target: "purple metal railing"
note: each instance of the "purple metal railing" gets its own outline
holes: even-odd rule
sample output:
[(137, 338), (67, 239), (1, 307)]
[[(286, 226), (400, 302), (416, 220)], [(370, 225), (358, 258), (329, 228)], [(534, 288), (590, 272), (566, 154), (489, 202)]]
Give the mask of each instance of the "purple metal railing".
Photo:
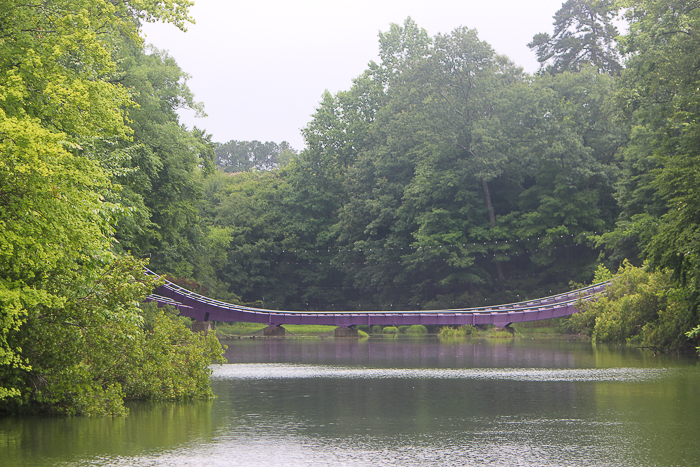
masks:
[[(241, 306), (212, 299), (195, 293), (166, 280), (165, 284), (155, 290), (158, 295), (151, 295), (146, 299), (178, 308), (181, 315), (201, 321), (246, 322), (261, 323), (271, 325), (294, 324), (307, 324), (340, 326), (363, 325), (469, 325), (492, 324), (503, 326), (513, 323), (554, 318), (571, 315), (579, 311), (574, 306), (579, 299), (588, 300), (604, 290), (609, 282), (604, 282), (570, 292), (539, 299), (495, 306), (444, 310), (388, 311), (279, 311)], [(157, 276), (154, 272), (146, 269), (147, 274)]]

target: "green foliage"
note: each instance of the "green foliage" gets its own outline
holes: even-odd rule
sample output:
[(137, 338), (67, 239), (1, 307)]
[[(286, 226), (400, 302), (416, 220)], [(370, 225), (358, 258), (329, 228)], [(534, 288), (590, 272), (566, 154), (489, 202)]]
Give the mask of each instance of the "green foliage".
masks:
[(697, 84), (700, 78), (696, 64), (696, 52), (700, 39), (697, 26), (700, 22), (700, 9), (693, 2), (645, 1), (623, 2), (631, 29), (623, 39), (624, 49), (630, 56), (617, 97), (617, 104), (633, 124), (631, 142), (624, 155), (627, 182), (620, 191), (620, 202), (624, 209), (620, 220), (617, 236), (605, 239), (617, 248), (624, 248), (626, 243), (638, 243), (642, 254), (652, 266), (667, 268), (673, 272), (675, 279), (697, 290), (698, 264), (694, 253), (697, 249), (698, 211), (697, 181), (698, 175), (698, 99)]
[(686, 333), (696, 325), (697, 319), (688, 306), (687, 292), (672, 285), (670, 273), (653, 271), (635, 267), (626, 261), (611, 282), (604, 294), (590, 301), (582, 301), (577, 304), (581, 312), (571, 317), (572, 329), (590, 336), (595, 342), (628, 342), (659, 350), (680, 349), (688, 345)]
[[(462, 28), (432, 38), (410, 18), (379, 35), (380, 62), (370, 64), (347, 91), (324, 94), (310, 124), (302, 131), (308, 147), (282, 169), (274, 168), (274, 149), (257, 142), (219, 145), (219, 160), (231, 170), (263, 169), (259, 173), (215, 174), (202, 179), (205, 198), (199, 213), (205, 220), (200, 233), (185, 236), (180, 228), (162, 229), (187, 240), (174, 249), (167, 241), (154, 247), (183, 275), (194, 274), (192, 257), (198, 257), (197, 275), (220, 297), (260, 303), (272, 308), (331, 310), (339, 308), (376, 309), (456, 308), (520, 299), (565, 290), (570, 283), (610, 277), (599, 262), (617, 266), (628, 255), (636, 265), (646, 258), (652, 267), (672, 271), (675, 282), (655, 313), (645, 311), (656, 292), (627, 304), (635, 311), (622, 319), (619, 310), (601, 319), (596, 340), (638, 338), (653, 346), (674, 345), (670, 336), (690, 331), (682, 316), (691, 320), (698, 301), (697, 189), (697, 34), (698, 8), (692, 3), (661, 0), (631, 0), (624, 2), (570, 0), (556, 13), (553, 36), (539, 34), (530, 45), (550, 73), (529, 76), (478, 38), (476, 31)], [(620, 5), (631, 25), (629, 34), (620, 40), (628, 69), (621, 70), (614, 19)], [(170, 212), (197, 226), (185, 203)], [(184, 253), (188, 244), (206, 245), (198, 254)], [(596, 321), (581, 325), (593, 334)], [(611, 249), (601, 256), (600, 244)]]
[(399, 333), (399, 329), (397, 327), (393, 326), (384, 326), (382, 330), (382, 334), (397, 334)]
[(315, 115), (303, 132), (308, 148), (283, 169), (227, 175), (217, 173), (204, 180), (205, 201), (200, 211), (220, 253), (202, 255), (207, 286), (221, 298), (234, 297), (279, 309), (432, 309), (474, 306), (566, 290), (570, 281), (588, 282), (599, 260), (593, 241), (597, 233), (613, 228), (618, 211), (613, 191), (621, 173), (614, 155), (626, 140), (626, 125), (614, 121), (607, 99), (613, 88), (613, 78), (581, 65), (580, 71), (531, 77), (478, 38), (476, 31), (462, 28), (431, 38), (410, 19), (380, 35), (380, 63), (372, 63), (347, 91), (324, 94)]
[(527, 45), (535, 51), (543, 70), (553, 74), (569, 71), (578, 71), (586, 64), (593, 64), (600, 73), (618, 74), (621, 70), (621, 58), (615, 49), (615, 40), (618, 34), (614, 23), (619, 6), (614, 0), (567, 0), (554, 16), (555, 31), (551, 37), (548, 33), (540, 33), (534, 36), (533, 41)]
[[(247, 302), (260, 301), (266, 308), (289, 309), (334, 309), (332, 304), (342, 302), (335, 286), (340, 282), (337, 270), (327, 259), (323, 262), (311, 261), (319, 251), (329, 251), (331, 243), (330, 227), (337, 211), (337, 199), (333, 193), (317, 186), (304, 167), (296, 160), (289, 167), (270, 172), (263, 171), (234, 174), (216, 174), (205, 181), (206, 205), (204, 209), (212, 232), (219, 231), (222, 235), (221, 246), (226, 255), (212, 265), (211, 275), (223, 283), (218, 289), (221, 298), (235, 294)], [(231, 240), (225, 243), (224, 234)]]
[(150, 256), (152, 268), (160, 273), (170, 273), (177, 277), (190, 277), (207, 278), (207, 268), (202, 265), (209, 259), (202, 246), (216, 248), (216, 232), (210, 233), (201, 225), (198, 209), (202, 194), (203, 176), (213, 171), (214, 147), (209, 136), (196, 128), (189, 130), (180, 124), (176, 109), (187, 108), (203, 113), (202, 105), (196, 102), (187, 85), (188, 77), (168, 54), (151, 47), (132, 46), (119, 49), (119, 72), (123, 85), (129, 88), (132, 99), (139, 105), (129, 112), (129, 125), (133, 132), (133, 141), (122, 145), (129, 158), (119, 168), (116, 179), (122, 187), (117, 196), (122, 204), (129, 207), (132, 215), (121, 219), (115, 235), (122, 249), (140, 257)]
[(596, 284), (607, 281), (611, 280), (613, 277), (613, 273), (607, 268), (604, 265), (600, 264), (596, 270), (594, 276), (593, 283)]
[(427, 328), (423, 325), (412, 325), (406, 330), (406, 334), (413, 335), (424, 335), (428, 333), (428, 332)]
[[(221, 360), (223, 351), (215, 337), (194, 336), (177, 316), (166, 316), (160, 310), (148, 324), (139, 305), (154, 286), (154, 279), (143, 274), (143, 263), (124, 257), (99, 269), (81, 269), (71, 281), (74, 288), (65, 295), (65, 300), (58, 306), (43, 305), (40, 310), (29, 310), (27, 319), (18, 330), (10, 333), (8, 340), (27, 364), (19, 368), (2, 368), (2, 378), (16, 393), (2, 402), (0, 411), (45, 411), (62, 414), (100, 415), (125, 413), (123, 398), (173, 400), (211, 396), (208, 380), (210, 362)], [(62, 286), (67, 279), (64, 275), (59, 282)]]
[[(700, 336), (700, 325), (685, 334), (690, 339), (697, 340)], [(699, 346), (695, 348), (699, 353), (700, 351), (700, 346)]]
[[(700, 8), (693, 2), (674, 2), (666, 0), (631, 0), (621, 2), (630, 25), (629, 32), (619, 40), (628, 58), (615, 99), (621, 115), (631, 123), (630, 144), (622, 151), (624, 175), (617, 195), (622, 211), (615, 231), (602, 237), (601, 242), (611, 248), (615, 259), (628, 255), (647, 260), (647, 266), (672, 273), (674, 296), (680, 294), (663, 314), (665, 326), (659, 324), (650, 335), (663, 336), (672, 332), (687, 332), (700, 302), (698, 293), (700, 277), (699, 263), (697, 259), (700, 199), (697, 194), (699, 158), (698, 85), (697, 49), (700, 43)], [(671, 341), (663, 337), (656, 337), (661, 346), (682, 346), (685, 337), (681, 334)], [(684, 316), (688, 319), (675, 319)]]
[[(380, 62), (370, 64), (347, 91), (324, 95), (304, 134), (308, 148), (296, 156), (272, 143), (231, 141), (216, 148), (218, 161), (229, 173), (213, 171), (214, 146), (205, 132), (180, 126), (175, 108), (201, 109), (186, 86), (187, 76), (165, 52), (141, 48), (132, 19), (166, 18), (182, 26), (189, 2), (101, 4), (105, 28), (98, 30), (82, 12), (89, 1), (58, 1), (56, 10), (5, 1), (0, 69), (1, 132), (11, 136), (0, 141), (0, 260), (10, 273), (0, 281), (0, 301), (5, 311), (0, 329), (0, 363), (16, 368), (27, 365), (8, 340), (37, 306), (59, 307), (67, 298), (46, 287), (45, 277), (73, 277), (80, 271), (107, 265), (114, 224), (121, 248), (138, 256), (152, 254), (151, 265), (222, 299), (281, 309), (440, 309), (516, 300), (566, 289), (570, 282), (606, 277), (595, 241), (612, 248), (606, 262), (615, 265), (630, 252), (635, 263), (646, 257), (651, 266), (672, 271), (675, 281), (656, 314), (646, 312), (647, 300), (625, 303), (635, 311), (623, 319), (618, 310), (601, 318), (596, 340), (642, 338), (650, 346), (667, 346), (671, 335), (689, 332), (697, 303), (697, 147), (697, 8), (692, 4), (657, 0), (624, 2), (632, 28), (622, 42), (629, 67), (618, 77), (620, 60), (613, 48), (615, 5), (607, 1), (567, 1), (556, 15), (554, 36), (538, 35), (531, 45), (551, 72), (530, 76), (478, 38), (476, 31), (465, 28), (431, 37), (410, 18), (380, 34)], [(14, 56), (26, 57), (21, 66), (12, 65)], [(68, 43), (56, 32), (63, 26)], [(595, 319), (580, 328), (594, 329)], [(0, 396), (17, 393), (6, 387)]]
[(223, 356), (223, 348), (214, 334), (192, 333), (178, 317), (162, 311), (156, 318), (151, 330), (143, 330), (142, 342), (138, 342), (131, 357), (120, 366), (122, 383), (126, 399), (151, 400), (187, 400), (213, 397), (209, 380), (211, 363), (225, 363)]
[[(541, 282), (550, 290), (557, 281), (589, 278), (597, 257), (587, 236), (613, 226), (617, 209), (612, 195), (618, 174), (614, 154), (625, 139), (624, 128), (611, 123), (604, 99), (612, 88), (612, 79), (587, 68), (580, 73), (526, 80), (521, 71), (506, 59), (499, 56), (471, 30), (459, 28), (448, 35), (436, 36), (433, 42), (421, 40), (422, 33), (409, 21), (404, 27), (396, 26), (382, 39), (382, 47), (400, 50), (413, 44), (410, 60), (393, 60), (391, 52), (378, 69), (400, 68), (380, 75), (387, 78), (388, 98), (379, 109), (372, 127), (374, 137), (365, 142), (348, 171), (346, 184), (350, 198), (340, 211), (337, 226), (339, 242), (351, 251), (339, 257), (352, 284), (371, 290), (380, 307), (416, 308), (416, 304), (433, 308), (476, 305), (478, 294), (503, 297), (502, 289), (525, 288), (531, 294)], [(540, 278), (527, 281), (510, 279), (507, 274)], [(396, 284), (410, 287), (410, 295), (396, 288)], [(572, 242), (580, 246), (574, 256)]]
[[(146, 330), (140, 304), (156, 283), (142, 273), (145, 263), (113, 252), (115, 223), (138, 208), (131, 191), (115, 184), (135, 175), (138, 164), (130, 165), (146, 144), (131, 144), (132, 135), (141, 138), (140, 128), (127, 126), (129, 111), (135, 122), (147, 120), (131, 99), (146, 96), (148, 84), (160, 91), (139, 102), (157, 125), (163, 122), (154, 109), (191, 99), (180, 84), (171, 85), (177, 90), (169, 95), (157, 82), (169, 81), (167, 77), (143, 74), (137, 65), (129, 69), (141, 78), (125, 77), (122, 64), (154, 61), (172, 67), (173, 61), (156, 54), (148, 58), (141, 49), (136, 19), (169, 21), (183, 28), (191, 2), (184, 0), (163, 2), (145, 1), (61, 0), (34, 4), (0, 0), (0, 253), (0, 411), (7, 412), (35, 411), (91, 415), (124, 413), (123, 398), (179, 399), (212, 395), (208, 387), (209, 362), (221, 358), (221, 347), (211, 338), (192, 336), (179, 319), (157, 318)], [(180, 126), (159, 127), (160, 136), (172, 142)]]
[(477, 333), (479, 332), (474, 326), (468, 325), (463, 325), (465, 326), (451, 327), (446, 326), (439, 329), (438, 335), (439, 339), (444, 340), (465, 338)]
[(238, 336), (250, 334), (263, 330), (268, 325), (256, 323), (234, 322), (223, 322), (219, 323), (216, 323), (216, 331), (217, 335), (223, 338), (231, 336)]
[[(0, 5), (3, 33), (0, 50), (0, 302), (2, 309), (0, 335), (0, 365), (3, 369), (28, 371), (32, 367), (12, 339), (37, 309), (44, 306), (61, 307), (66, 301), (63, 291), (55, 286), (59, 275), (72, 276), (79, 269), (77, 261), (88, 263), (108, 252), (111, 229), (110, 222), (120, 207), (103, 201), (100, 192), (110, 190), (109, 181), (97, 162), (81, 156), (79, 141), (100, 135), (122, 137), (128, 134), (123, 124), (123, 107), (128, 104), (127, 92), (102, 80), (113, 68), (104, 44), (91, 26), (84, 2), (56, 2), (51, 8), (4, 0)], [(19, 396), (19, 389), (3, 378), (0, 399)], [(106, 10), (94, 19), (112, 24), (121, 22), (119, 18), (110, 19)], [(84, 31), (73, 27), (75, 23), (87, 26)], [(73, 60), (82, 65), (75, 68)], [(54, 287), (47, 286), (53, 278)]]
[(476, 327), (469, 325), (463, 325), (465, 326), (451, 327), (441, 327), (438, 333), (438, 338), (441, 340), (459, 340), (469, 338), (505, 339), (511, 339), (515, 337), (513, 329), (509, 328), (499, 327), (490, 325), (486, 327)]
[(283, 326), (285, 329), (294, 335), (311, 336), (332, 333), (337, 326), (323, 325), (292, 325), (288, 324)]

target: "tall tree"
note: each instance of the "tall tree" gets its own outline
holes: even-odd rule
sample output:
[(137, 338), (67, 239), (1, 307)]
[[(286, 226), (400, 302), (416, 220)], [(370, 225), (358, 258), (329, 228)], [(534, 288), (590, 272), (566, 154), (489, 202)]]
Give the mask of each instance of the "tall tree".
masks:
[(196, 259), (200, 252), (204, 234), (198, 215), (198, 203), (201, 196), (201, 179), (197, 174), (212, 172), (214, 155), (213, 144), (208, 135), (196, 128), (190, 130), (181, 125), (176, 110), (186, 107), (203, 113), (202, 105), (196, 102), (187, 85), (188, 77), (168, 54), (151, 47), (144, 48), (139, 44), (126, 44), (120, 48), (119, 67), (119, 82), (130, 90), (131, 97), (139, 105), (129, 112), (129, 125), (133, 132), (133, 141), (123, 143), (123, 150), (130, 158), (120, 166), (115, 178), (122, 188), (116, 197), (133, 212), (131, 216), (121, 219), (116, 236), (122, 249), (140, 257), (149, 256), (155, 270), (180, 276), (192, 277), (196, 268)]
[[(457, 273), (462, 269), (464, 282), (481, 283), (486, 275), (476, 271), (466, 272), (473, 263), (469, 247), (439, 252), (437, 247), (467, 244), (470, 232), (484, 232), (470, 222), (493, 228), (497, 217), (488, 207), (491, 197), (483, 194), (490, 180), (497, 175), (503, 156), (495, 149), (497, 137), (489, 132), (498, 128), (494, 121), (500, 92), (506, 87), (522, 78), (521, 72), (504, 58), (496, 55), (488, 44), (481, 42), (474, 31), (460, 28), (445, 36), (437, 36), (432, 40), (409, 19), (401, 26), (393, 25), (389, 32), (380, 36), (382, 62), (373, 70), (385, 84), (385, 97), (345, 182), (351, 196), (341, 210), (338, 227), (340, 245), (348, 245), (349, 251), (340, 258), (354, 285), (373, 292), (382, 305), (404, 307), (427, 303), (441, 288), (435, 282), (459, 288)], [(412, 297), (396, 285), (407, 287), (414, 284)]]
[[(110, 180), (96, 159), (81, 155), (81, 143), (94, 139), (124, 138), (129, 132), (122, 119), (129, 100), (126, 90), (109, 82), (110, 75), (114, 70), (105, 33), (117, 28), (130, 26), (123, 8), (105, 7), (90, 15), (91, 2), (65, 1), (32, 5), (12, 0), (3, 0), (0, 4), (0, 22), (4, 31), (0, 52), (0, 246), (0, 307), (3, 319), (0, 329), (0, 365), (6, 368), (29, 368), (31, 364), (22, 357), (21, 350), (10, 345), (10, 336), (20, 328), (30, 314), (38, 314), (43, 306), (60, 307), (66, 298), (61, 291), (47, 287), (50, 280), (79, 269), (79, 262), (92, 263), (108, 251), (111, 237), (111, 221), (120, 206), (103, 202), (100, 193), (110, 189)], [(18, 394), (18, 390), (6, 387), (3, 379), (0, 398)]]
[[(499, 102), (505, 88), (523, 80), (523, 72), (505, 57), (497, 55), (488, 44), (479, 40), (475, 31), (460, 27), (447, 36), (437, 35), (433, 55), (437, 76), (431, 82), (438, 96), (437, 105), (441, 126), (452, 134), (445, 134), (445, 140), (455, 146), (467, 162), (466, 170), (473, 175), (476, 182), (480, 185), (491, 230), (496, 229), (496, 216), (489, 186), (490, 181), (502, 174), (508, 159), (508, 154), (500, 143)], [(503, 281), (504, 277), (500, 261), (496, 261), (498, 280)]]
[[(700, 279), (700, 262), (697, 255), (700, 224), (698, 213), (700, 199), (697, 195), (698, 169), (700, 162), (700, 127), (698, 123), (699, 96), (697, 91), (700, 77), (696, 50), (700, 44), (700, 6), (697, 2), (683, 1), (655, 0), (626, 2), (627, 14), (631, 22), (630, 32), (624, 39), (625, 50), (629, 55), (628, 68), (623, 75), (623, 86), (618, 97), (634, 124), (632, 143), (625, 154), (625, 165), (636, 172), (637, 177), (622, 199), (626, 224), (620, 225), (629, 233), (638, 235), (642, 242), (645, 254), (655, 266), (666, 267), (675, 272), (675, 277), (690, 285), (697, 291)], [(647, 204), (639, 204), (642, 193), (646, 193)]]
[(614, 22), (619, 8), (614, 0), (567, 0), (554, 16), (554, 34), (540, 33), (535, 35), (528, 46), (535, 51), (543, 70), (553, 74), (569, 71), (577, 71), (587, 64), (591, 64), (597, 68), (599, 73), (617, 74), (621, 71), (620, 56), (615, 48), (618, 32)]
[(622, 209), (616, 230), (601, 239), (620, 258), (627, 255), (642, 257), (647, 265), (662, 274), (670, 270), (673, 280), (665, 292), (677, 303), (659, 315), (667, 323), (655, 330), (651, 324), (646, 326), (668, 342), (685, 342), (685, 335), (698, 337), (700, 326), (692, 330), (700, 321), (698, 310), (700, 306), (700, 263), (699, 259), (700, 205), (697, 189), (700, 178), (700, 127), (698, 123), (700, 104), (698, 89), (700, 82), (697, 50), (700, 45), (700, 6), (696, 1), (652, 0), (630, 0), (621, 2), (630, 25), (629, 32), (620, 41), (627, 60), (616, 95), (618, 107), (631, 124), (630, 141), (623, 153), (624, 178), (617, 196)]
[[(548, 266), (548, 281), (555, 281), (557, 277), (569, 277), (578, 281), (586, 280), (592, 273), (598, 253), (592, 247), (593, 235), (611, 229), (619, 212), (613, 195), (620, 173), (617, 155), (619, 150), (627, 141), (626, 126), (615, 120), (608, 107), (608, 97), (613, 90), (614, 79), (589, 66), (580, 71), (538, 76), (512, 105), (511, 118), (525, 124), (523, 131), (516, 127), (512, 136), (521, 155), (518, 159), (522, 164), (523, 190), (518, 196), (519, 209), (511, 214), (508, 222), (521, 239), (542, 239), (530, 244), (538, 251), (530, 256), (534, 263)], [(578, 249), (576, 257), (567, 254), (564, 261), (556, 252), (572, 239), (578, 245), (587, 245)]]

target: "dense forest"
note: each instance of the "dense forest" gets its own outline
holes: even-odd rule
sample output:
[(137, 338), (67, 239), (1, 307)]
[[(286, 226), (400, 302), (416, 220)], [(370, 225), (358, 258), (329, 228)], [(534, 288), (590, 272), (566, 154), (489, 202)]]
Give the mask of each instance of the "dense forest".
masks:
[[(277, 162), (275, 145), (261, 157), (262, 143), (231, 142), (216, 148), (217, 164), (223, 169), (204, 179), (199, 219), (218, 250), (192, 283), (210, 295), (276, 309), (311, 310), (356, 309), (439, 309), (501, 303), (563, 291), (579, 284), (610, 277), (607, 270), (620, 271), (611, 295), (641, 302), (637, 305), (599, 302), (566, 325), (599, 341), (633, 340), (654, 349), (679, 349), (692, 345), (689, 333), (697, 324), (697, 216), (696, 185), (698, 142), (698, 6), (693, 2), (647, 1), (622, 2), (570, 0), (554, 15), (554, 32), (537, 34), (529, 45), (542, 64), (538, 74), (530, 75), (479, 39), (476, 30), (461, 28), (431, 37), (410, 18), (379, 35), (380, 62), (371, 62), (348, 91), (324, 94), (313, 118), (303, 132), (307, 147), (296, 156)], [(172, 271), (175, 266), (162, 262), (159, 270)]]
[(186, 85), (188, 76), (166, 52), (146, 46), (138, 34), (143, 21), (166, 21), (185, 29), (190, 1), (66, 0), (35, 4), (0, 0), (0, 411), (49, 410), (65, 413), (121, 413), (124, 399), (176, 399), (208, 396), (208, 363), (222, 355), (215, 338), (191, 334), (180, 319), (140, 304), (155, 283), (140, 272), (145, 265), (187, 287), (219, 299), (291, 310), (432, 309), (477, 306), (547, 295), (595, 280), (614, 277), (609, 294), (572, 319), (568, 326), (599, 341), (633, 341), (655, 349), (686, 349), (698, 336), (700, 129), (700, 3), (685, 0), (567, 0), (556, 14), (552, 31), (535, 35), (530, 45), (542, 67), (532, 76), (465, 27), (432, 37), (410, 18), (379, 34), (379, 60), (370, 62), (348, 90), (324, 95), (303, 134), (307, 146), (298, 152), (286, 142), (232, 141), (216, 144), (204, 130), (182, 126), (176, 111), (183, 107), (205, 112)]

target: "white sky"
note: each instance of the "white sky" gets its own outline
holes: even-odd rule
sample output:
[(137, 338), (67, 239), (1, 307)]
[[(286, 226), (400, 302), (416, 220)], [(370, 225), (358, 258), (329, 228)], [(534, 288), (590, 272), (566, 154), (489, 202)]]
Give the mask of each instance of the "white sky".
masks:
[(144, 24), (147, 42), (170, 52), (183, 70), (192, 76), (188, 84), (196, 99), (204, 103), (208, 118), (195, 118), (192, 112), (181, 112), (181, 122), (190, 127), (195, 125), (213, 135), (213, 140), (222, 143), (232, 140), (287, 141), (297, 150), (305, 146), (299, 131), (309, 122), (325, 89), (333, 93), (350, 88), (352, 79), (364, 71), (371, 60), (378, 61), (378, 31), (387, 32), (391, 23), (402, 23), (409, 16), (432, 37), (438, 33), (448, 33), (460, 25), (477, 29), (480, 39), (489, 42), (498, 53), (506, 55), (530, 73), (538, 69), (535, 54), (525, 46), (537, 32), (553, 32), (552, 17), (561, 6), (563, 0), (421, 0), (197, 0), (191, 12), (196, 21), (184, 34), (172, 25)]

